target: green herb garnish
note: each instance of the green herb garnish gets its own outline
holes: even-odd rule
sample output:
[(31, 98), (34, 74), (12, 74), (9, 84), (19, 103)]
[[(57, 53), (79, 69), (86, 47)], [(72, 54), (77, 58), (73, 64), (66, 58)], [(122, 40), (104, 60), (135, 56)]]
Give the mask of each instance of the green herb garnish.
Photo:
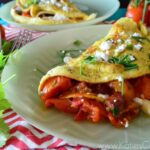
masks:
[(113, 111), (112, 109), (113, 116), (117, 116), (119, 113), (119, 109), (116, 107), (114, 107)]
[(134, 45), (130, 44), (126, 46), (127, 49), (132, 50), (133, 50), (133, 46)]
[(122, 78), (121, 83), (121, 93), (123, 97), (124, 95), (124, 79), (125, 78), (121, 77)]
[(83, 43), (79, 40), (77, 40), (72, 43), (76, 46), (79, 46)]
[(2, 117), (4, 110), (5, 110), (11, 107), (11, 104), (5, 99), (5, 95), (3, 87), (4, 83), (5, 84), (13, 78), (16, 76), (14, 75), (12, 75), (12, 76), (7, 79), (7, 80), (2, 83), (0, 81), (0, 147), (4, 146), (6, 142), (10, 135), (9, 134), (9, 129), (7, 125), (4, 121)]
[(148, 56), (150, 60), (150, 52), (148, 55)]
[(83, 72), (83, 63), (84, 65), (83, 60), (80, 64), (80, 75), (85, 75)]
[(96, 62), (96, 58), (93, 56), (88, 56), (88, 57), (84, 59), (84, 63), (88, 64), (92, 64)]
[(150, 41), (147, 37), (134, 36), (131, 37), (136, 40), (138, 42), (143, 43), (143, 40), (147, 40), (149, 43)]
[(109, 61), (110, 63), (119, 64), (123, 65), (125, 68), (125, 70), (137, 69), (138, 67), (138, 65), (136, 64), (131, 63), (134, 61), (130, 60), (130, 56), (129, 55), (125, 55), (125, 56), (119, 58), (117, 57), (113, 57), (109, 59)]

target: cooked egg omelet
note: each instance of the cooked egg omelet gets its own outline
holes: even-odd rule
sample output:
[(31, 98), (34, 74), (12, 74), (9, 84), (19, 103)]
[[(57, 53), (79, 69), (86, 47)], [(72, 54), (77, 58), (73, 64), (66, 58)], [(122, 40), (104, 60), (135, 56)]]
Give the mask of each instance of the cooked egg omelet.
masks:
[(16, 3), (16, 4), (11, 10), (11, 14), (12, 16), (17, 22), (25, 24), (34, 24), (38, 25), (53, 24), (74, 23), (81, 22), (83, 21), (92, 19), (96, 17), (96, 14), (87, 15), (87, 14), (79, 10), (73, 3), (68, 0), (17, 0)]

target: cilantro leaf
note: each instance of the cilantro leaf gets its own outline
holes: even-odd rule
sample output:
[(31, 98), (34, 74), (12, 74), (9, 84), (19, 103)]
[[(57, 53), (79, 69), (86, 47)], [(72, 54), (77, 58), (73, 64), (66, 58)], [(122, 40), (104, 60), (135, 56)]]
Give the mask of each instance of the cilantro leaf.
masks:
[(113, 57), (109, 59), (109, 61), (110, 63), (119, 64), (123, 65), (125, 68), (125, 70), (137, 69), (138, 67), (138, 65), (133, 63), (132, 62), (134, 61), (130, 60), (130, 56), (129, 55), (125, 55), (119, 58), (117, 57)]
[(150, 52), (148, 55), (148, 56), (150, 60)]
[(133, 50), (133, 46), (134, 45), (130, 44), (125, 47), (129, 50)]
[(0, 147), (2, 147), (6, 142), (9, 136), (9, 129), (7, 125), (1, 117), (2, 117), (2, 114), (4, 110), (10, 108), (11, 105), (10, 104), (5, 98), (5, 96), (2, 83), (0, 83)]
[(146, 37), (134, 36), (131, 37), (138, 42), (143, 43), (143, 40), (148, 40), (146, 41), (150, 42), (150, 39)]
[(1, 117), (0, 119), (0, 147), (4, 146), (6, 142), (9, 137), (9, 129), (7, 125)]
[(92, 64), (96, 62), (96, 58), (93, 56), (88, 56), (88, 57), (84, 59), (84, 63), (88, 64)]
[(77, 40), (72, 43), (76, 46), (79, 46), (83, 43), (79, 40)]

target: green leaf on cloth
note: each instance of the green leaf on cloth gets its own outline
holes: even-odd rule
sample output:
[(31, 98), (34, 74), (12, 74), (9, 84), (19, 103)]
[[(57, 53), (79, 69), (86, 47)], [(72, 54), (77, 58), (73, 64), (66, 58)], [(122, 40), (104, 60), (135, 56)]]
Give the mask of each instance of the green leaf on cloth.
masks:
[(0, 120), (0, 147), (4, 146), (6, 142), (10, 135), (9, 134), (9, 129), (7, 125), (1, 117)]
[(9, 137), (9, 130), (8, 126), (4, 121), (2, 118), (3, 111), (6, 109), (10, 108), (11, 105), (10, 104), (5, 98), (5, 96), (2, 83), (0, 83), (0, 147), (2, 147), (6, 142)]

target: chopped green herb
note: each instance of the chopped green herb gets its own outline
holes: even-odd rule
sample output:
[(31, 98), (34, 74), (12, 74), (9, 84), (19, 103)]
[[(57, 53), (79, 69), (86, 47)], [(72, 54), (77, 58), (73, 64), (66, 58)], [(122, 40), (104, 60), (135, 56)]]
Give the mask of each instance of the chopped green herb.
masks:
[(83, 72), (83, 60), (80, 64), (80, 75), (85, 75)]
[(133, 50), (133, 46), (134, 45), (130, 44), (126, 46), (127, 49), (132, 50)]
[(79, 40), (77, 40), (72, 43), (76, 46), (79, 46), (83, 43)]
[(124, 95), (124, 78), (122, 76), (121, 87), (121, 93), (123, 97)]
[(148, 55), (148, 56), (150, 60), (150, 52)]
[(119, 109), (116, 107), (112, 110), (113, 116), (117, 116), (119, 113)]
[(96, 58), (93, 56), (88, 56), (88, 57), (84, 59), (84, 63), (88, 64), (92, 64), (96, 62)]
[(130, 65), (126, 65), (125, 69), (126, 71), (134, 69), (138, 69), (138, 65), (136, 64), (128, 64)]
[(109, 61), (110, 63), (119, 64), (123, 65), (125, 68), (125, 70), (137, 69), (138, 67), (138, 65), (136, 64), (131, 63), (134, 61), (130, 60), (130, 56), (129, 55), (125, 55), (125, 56), (119, 58), (117, 57), (113, 57), (109, 59)]
[(138, 42), (143, 43), (143, 40), (147, 40), (149, 43), (150, 41), (147, 37), (134, 36), (131, 37), (136, 40)]

